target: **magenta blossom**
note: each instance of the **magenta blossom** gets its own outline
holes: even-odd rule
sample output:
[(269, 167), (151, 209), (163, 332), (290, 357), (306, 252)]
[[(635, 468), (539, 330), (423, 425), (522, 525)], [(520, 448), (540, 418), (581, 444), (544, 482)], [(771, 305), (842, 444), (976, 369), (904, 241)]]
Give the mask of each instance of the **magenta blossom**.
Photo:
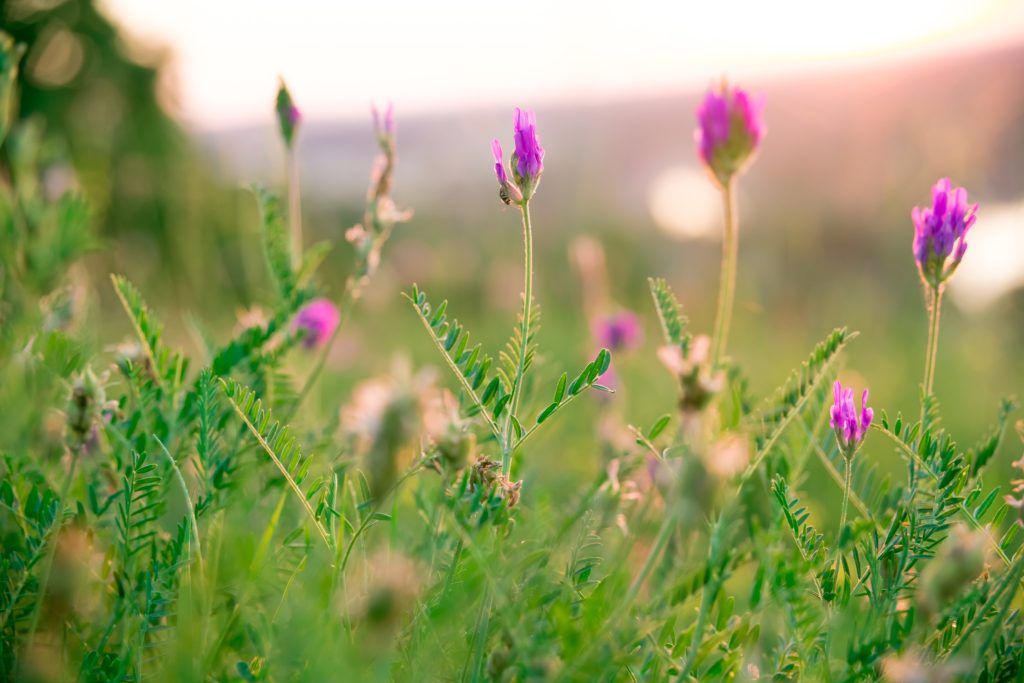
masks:
[(543, 160), (545, 152), (541, 146), (536, 133), (536, 118), (533, 112), (516, 108), (514, 120), (514, 135), (515, 149), (512, 159), (513, 166), (520, 184), (537, 180), (543, 171)]
[(499, 193), (505, 204), (525, 202), (532, 197), (543, 171), (544, 152), (536, 133), (536, 116), (531, 112), (516, 108), (514, 118), (514, 141), (515, 149), (511, 157), (510, 168), (513, 182), (509, 182), (509, 175), (505, 169), (501, 145), (497, 139), (492, 140), (492, 151), (495, 161), (495, 172), (500, 186)]
[(298, 312), (294, 324), (295, 329), (304, 333), (303, 343), (306, 348), (312, 348), (322, 346), (328, 342), (333, 335), (338, 325), (340, 316), (337, 308), (332, 301), (323, 298), (312, 300)]
[(637, 315), (631, 311), (624, 310), (614, 314), (600, 317), (594, 321), (592, 328), (593, 335), (600, 346), (614, 352), (632, 348), (638, 345), (642, 337), (642, 330)]
[(936, 287), (950, 277), (964, 256), (967, 246), (965, 239), (967, 232), (976, 220), (977, 203), (967, 205), (967, 191), (962, 187), (953, 188), (949, 178), (942, 178), (932, 188), (932, 206), (923, 208), (915, 207), (912, 211), (912, 219), (915, 230), (913, 245), (914, 256), (922, 277), (927, 284)]
[(492, 152), (495, 162), (495, 171), (498, 182), (502, 187), (506, 187), (508, 184), (508, 178), (503, 161), (503, 151), (499, 141), (495, 138), (492, 142)]
[(873, 415), (873, 410), (867, 406), (869, 392), (866, 388), (862, 394), (861, 409), (858, 421), (854, 400), (854, 393), (852, 388), (844, 389), (838, 380), (834, 385), (834, 403), (831, 409), (831, 416), (830, 425), (835, 432), (843, 457), (851, 458), (859, 447), (872, 421)]
[(720, 89), (709, 91), (697, 110), (698, 125), (695, 135), (699, 158), (718, 182), (724, 185), (736, 174), (744, 170), (759, 146), (766, 132), (763, 116), (764, 97), (750, 95), (744, 90), (723, 85)]

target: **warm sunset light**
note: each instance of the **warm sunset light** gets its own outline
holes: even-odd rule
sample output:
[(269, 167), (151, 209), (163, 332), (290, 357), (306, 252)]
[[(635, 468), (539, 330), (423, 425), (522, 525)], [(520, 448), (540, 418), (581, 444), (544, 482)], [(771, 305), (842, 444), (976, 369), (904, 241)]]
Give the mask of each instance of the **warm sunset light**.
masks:
[(1010, 683), (1024, 675), (1024, 0), (0, 0), (0, 681), (326, 683), (768, 683)]
[(348, 2), (245, 0), (104, 0), (109, 12), (133, 36), (164, 44), (172, 50), (183, 112), (192, 121), (205, 127), (260, 119), (271, 74), (285, 74), (313, 117), (363, 115), (370, 100), (396, 100), (405, 111), (508, 102), (510, 93), (530, 101), (612, 97), (703, 84), (727, 72), (735, 76), (823, 67), (822, 59), (839, 66), (849, 59), (894, 57), (939, 48), (950, 49), (1000, 41), (1024, 31), (1024, 4), (1008, 0), (869, 0), (853, 3), (789, 0), (777, 2), (640, 2), (627, 5), (609, 1), (572, 0), (564, 2), (533, 0), (495, 4), (475, 0)]

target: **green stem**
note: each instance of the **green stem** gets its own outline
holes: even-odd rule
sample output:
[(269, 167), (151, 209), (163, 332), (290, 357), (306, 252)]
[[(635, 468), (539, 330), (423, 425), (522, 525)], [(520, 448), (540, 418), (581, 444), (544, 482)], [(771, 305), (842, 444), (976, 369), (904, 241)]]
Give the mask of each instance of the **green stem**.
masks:
[(845, 466), (845, 483), (843, 496), (839, 529), (839, 537), (841, 537), (846, 524), (848, 505), (850, 495), (852, 475), (852, 458), (844, 456)]
[(532, 228), (528, 202), (524, 201), (521, 205), (524, 246), (524, 277), (523, 310), (520, 323), (520, 346), (511, 398), (505, 424), (505, 447), (503, 451), (503, 473), (508, 475), (510, 469), (513, 439), (512, 430), (512, 419), (518, 412), (521, 398), (523, 379), (526, 371), (530, 342), (532, 305), (533, 259)]
[(286, 152), (289, 213), (291, 232), (291, 250), (293, 270), (298, 271), (301, 267), (302, 261), (303, 241), (299, 173), (296, 153), (290, 146)]
[(737, 260), (738, 256), (737, 211), (735, 193), (735, 180), (731, 179), (722, 188), (724, 208), (724, 225), (719, 295), (712, 344), (712, 366), (719, 365), (727, 347), (727, 343), (734, 302)]
[[(707, 580), (702, 590), (702, 599), (691, 641), (677, 680), (686, 681), (689, 674), (695, 664), (706, 626), (708, 616), (724, 577), (720, 559), (720, 553), (722, 546), (722, 532), (730, 522), (726, 516), (730, 510), (724, 509), (713, 527), (709, 539), (709, 559), (707, 567)], [(743, 482), (741, 481), (736, 494), (736, 500), (738, 504)]]
[(467, 664), (469, 668), (464, 674), (463, 679), (475, 683), (482, 680), (482, 670), (484, 650), (486, 645), (490, 613), (493, 602), (493, 589), (488, 585), (485, 589), (485, 594), (481, 603), (481, 607), (474, 636), (471, 657)]
[(943, 284), (931, 286), (932, 297), (929, 306), (929, 326), (923, 387), (925, 397), (930, 396), (933, 392), (934, 381), (941, 310), (941, 303), (943, 291)]

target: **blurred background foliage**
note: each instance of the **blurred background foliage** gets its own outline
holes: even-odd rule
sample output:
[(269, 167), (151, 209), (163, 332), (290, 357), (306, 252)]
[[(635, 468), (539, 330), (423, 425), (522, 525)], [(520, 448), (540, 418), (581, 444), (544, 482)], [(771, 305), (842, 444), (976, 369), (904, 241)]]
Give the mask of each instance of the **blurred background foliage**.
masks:
[[(872, 404), (891, 413), (914, 410), (923, 362), (926, 314), (911, 255), (910, 207), (927, 202), (933, 180), (947, 174), (982, 202), (976, 234), (987, 230), (986, 215), (1024, 200), (1024, 42), (975, 52), (770, 79), (744, 84), (767, 95), (769, 132), (761, 155), (742, 185), (740, 273), (732, 352), (746, 366), (755, 395), (767, 392), (833, 327), (844, 324), (863, 333), (851, 346), (844, 380), (872, 387)], [(276, 74), (267, 74), (265, 126), (187, 130), (175, 119), (175, 91), (169, 53), (118, 30), (91, 0), (4, 0), (0, 5), (3, 28), (28, 46), (21, 103), (22, 116), (44, 115), (54, 134), (66, 140), (74, 174), (53, 168), (47, 181), (79, 184), (92, 206), (104, 248), (88, 259), (87, 286), (100, 302), (95, 312), (99, 348), (118, 342), (128, 329), (109, 286), (108, 273), (121, 272), (138, 284), (166, 321), (169, 341), (193, 349), (199, 327), (224, 340), (236, 323), (234, 312), (253, 305), (269, 292), (259, 246), (255, 201), (245, 187), (254, 180), (283, 187), (283, 161), (271, 124)], [(628, 422), (643, 424), (672, 409), (674, 390), (653, 357), (658, 338), (645, 278), (664, 275), (680, 296), (696, 330), (709, 330), (718, 280), (718, 209), (692, 180), (697, 168), (691, 135), (697, 92), (679, 92), (641, 99), (536, 107), (548, 165), (534, 208), (539, 299), (545, 305), (540, 339), (559, 367), (580, 362), (593, 351), (578, 271), (570, 264), (569, 245), (582, 234), (598, 238), (606, 250), (611, 304), (638, 310), (647, 330), (645, 347), (614, 360), (621, 383), (615, 410)], [(400, 163), (394, 197), (417, 214), (389, 243), (381, 271), (333, 353), (319, 395), (319, 416), (336, 415), (338, 399), (369, 372), (386, 372), (395, 354), (410, 354), (417, 365), (437, 363), (398, 291), (415, 281), (430, 292), (449, 292), (453, 309), (485, 343), (497, 349), (518, 304), (520, 235), (517, 216), (499, 205), (488, 161), (488, 140), (507, 129), (508, 112), (479, 107), (404, 118), (398, 105)], [(973, 443), (995, 418), (999, 397), (1021, 392), (1024, 375), (1024, 291), (1017, 284), (984, 305), (947, 305), (939, 349), (937, 392), (952, 432)], [(338, 241), (321, 272), (334, 292), (340, 291), (350, 259), (343, 231), (361, 218), (366, 169), (375, 145), (367, 122), (309, 121), (299, 136), (308, 243), (324, 238)], [(524, 476), (548, 479), (547, 496), (600, 467), (589, 420), (597, 405), (567, 414), (545, 450), (560, 454), (558, 468), (541, 458), (526, 461)], [(868, 442), (869, 458), (890, 459), (886, 444)], [(700, 210), (703, 220), (686, 227), (687, 212)], [(675, 215), (682, 214), (685, 236), (672, 228)], [(1009, 476), (1009, 458), (1004, 453), (996, 466)]]

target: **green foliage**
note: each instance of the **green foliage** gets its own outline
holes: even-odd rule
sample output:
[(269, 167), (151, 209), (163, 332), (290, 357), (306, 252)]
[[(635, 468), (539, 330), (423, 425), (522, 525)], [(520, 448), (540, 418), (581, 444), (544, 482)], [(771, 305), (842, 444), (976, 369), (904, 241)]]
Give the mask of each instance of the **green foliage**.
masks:
[[(5, 118), (0, 143), (0, 541), (0, 680), (459, 680), (542, 681), (892, 680), (900, 666), (912, 680), (1018, 681), (1024, 673), (1020, 483), (999, 477), (1016, 402), (1003, 400), (993, 425), (966, 451), (947, 429), (936, 397), (922, 396), (918, 421), (879, 412), (862, 448), (847, 462), (829, 425), (830, 383), (852, 333), (837, 328), (769, 398), (755, 397), (739, 363), (710, 368), (689, 328), (679, 300), (663, 279), (648, 282), (665, 344), (681, 351), (670, 377), (682, 390), (681, 400), (638, 417), (632, 404), (580, 400), (572, 420), (563, 408), (601, 385), (613, 359), (605, 348), (580, 368), (557, 368), (539, 345), (536, 302), (500, 352), (490, 355), (443, 303), (435, 307), (415, 284), (406, 296), (455, 380), (456, 400), (428, 375), (407, 369), (362, 381), (363, 362), (327, 366), (329, 348), (303, 349), (292, 322), (303, 304), (325, 295), (314, 279), (330, 243), (309, 248), (297, 265), (279, 200), (258, 188), (263, 253), (274, 292), (263, 320), (218, 341), (227, 319), (201, 328), (198, 354), (172, 348), (159, 317), (127, 279), (113, 275), (114, 290), (138, 343), (111, 351), (72, 304), (70, 268), (95, 244), (87, 204), (75, 195), (48, 198), (39, 186), (47, 155), (40, 126)], [(341, 303), (343, 319), (375, 269), (391, 226), (409, 217), (389, 201), (396, 141), (378, 130), (383, 161), (371, 179), (371, 191)], [(589, 457), (570, 468), (561, 451), (529, 438), (561, 414)], [(0, 101), (9, 96), (20, 51), (0, 37)], [(625, 393), (661, 389), (624, 383)], [(324, 392), (311, 392), (326, 365)]]
[(682, 307), (671, 288), (663, 278), (649, 278), (648, 281), (650, 290), (660, 322), (665, 343), (671, 345), (685, 347), (689, 338), (687, 333), (688, 321), (682, 312)]

